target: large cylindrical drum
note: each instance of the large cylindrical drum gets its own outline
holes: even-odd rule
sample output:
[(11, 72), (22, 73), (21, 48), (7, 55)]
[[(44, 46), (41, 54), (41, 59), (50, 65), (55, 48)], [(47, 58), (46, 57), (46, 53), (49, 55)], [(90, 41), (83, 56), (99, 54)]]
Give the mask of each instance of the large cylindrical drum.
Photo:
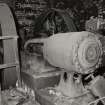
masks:
[(53, 35), (47, 39), (44, 43), (43, 52), (45, 59), (52, 65), (56, 67), (62, 68), (62, 69), (80, 73), (89, 73), (94, 71), (99, 66), (101, 62), (102, 52), (102, 46), (100, 41), (98, 37), (98, 36), (93, 33), (88, 32), (84, 31), (82, 32), (77, 32), (65, 33), (61, 33), (54, 35)]

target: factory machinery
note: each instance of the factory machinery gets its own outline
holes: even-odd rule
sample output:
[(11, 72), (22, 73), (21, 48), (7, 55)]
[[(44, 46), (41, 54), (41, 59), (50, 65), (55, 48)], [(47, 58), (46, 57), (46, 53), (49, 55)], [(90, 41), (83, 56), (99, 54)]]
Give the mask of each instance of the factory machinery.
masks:
[(28, 47), (32, 44), (33, 47), (34, 45), (34, 52), (35, 56), (40, 56), (42, 57), (44, 61), (48, 63), (50, 67), (48, 71), (46, 67), (46, 69), (44, 73), (43, 71), (40, 75), (37, 74), (33, 76), (33, 77), (28, 74), (24, 72), (22, 74), (23, 81), (31, 88), (34, 90), (35, 94), (35, 99), (42, 105), (105, 105), (105, 69), (104, 71), (105, 65), (104, 60), (105, 58), (104, 53), (105, 49), (104, 44), (105, 39), (104, 36), (96, 32), (90, 32), (86, 31), (78, 32), (73, 32), (69, 30), (68, 31), (70, 32), (63, 32), (65, 33), (58, 32), (58, 34), (54, 34), (47, 37), (43, 37), (39, 38), (31, 39), (26, 42), (24, 47), (27, 53)]
[[(46, 83), (40, 87), (41, 84), (37, 85), (37, 80), (34, 84), (35, 84), (35, 88), (36, 100), (42, 105), (104, 105), (105, 103), (105, 91), (104, 93), (105, 88), (104, 67), (104, 46), (103, 41), (104, 43), (104, 38), (102, 35), (85, 31), (81, 31), (83, 32), (71, 32), (55, 34), (47, 38), (36, 39), (28, 40), (25, 45), (25, 49), (28, 45), (28, 44), (35, 43), (38, 47), (37, 43), (44, 43), (42, 44), (41, 44), (40, 51), (43, 57), (49, 64), (53, 66), (53, 68), (57, 69), (59, 68), (59, 79), (54, 76), (58, 73), (58, 71), (55, 71), (56, 73), (54, 74), (54, 70), (50, 71), (52, 74), (54, 78), (51, 79), (57, 78), (54, 80), (53, 85), (54, 83), (56, 84), (52, 87), (48, 81), (52, 82), (51, 81), (49, 77), (51, 77), (48, 75), (46, 76), (47, 73), (43, 73), (43, 74), (45, 78), (41, 79)], [(43, 80), (48, 77), (48, 80)], [(41, 83), (43, 83), (42, 82), (38, 81)]]
[[(35, 45), (36, 50), (34, 50), (36, 55), (38, 59), (42, 56), (41, 60), (44, 60), (46, 63), (48, 68), (44, 68), (46, 72), (41, 72), (40, 74), (36, 73), (36, 75), (33, 73), (31, 74), (24, 71), (21, 72), (22, 79), (25, 84), (35, 92), (35, 99), (42, 105), (105, 105), (105, 80), (104, 59), (104, 50), (105, 52), (104, 41), (105, 41), (103, 36), (97, 33), (87, 32), (88, 31), (84, 31), (80, 32), (70, 32), (54, 34), (51, 36), (43, 38), (37, 38), (26, 41), (25, 46), (26, 51), (29, 44), (34, 43)], [(17, 36), (16, 30), (14, 24), (13, 18), (12, 18), (11, 14), (9, 14), (9, 17), (10, 21), (5, 21), (9, 19), (8, 18), (5, 14), (5, 12), (1, 12), (1, 11), (5, 10), (9, 10), (7, 6), (8, 5), (2, 4), (0, 6), (0, 11), (3, 16), (0, 16), (1, 21), (1, 25), (2, 35), (10, 35)], [(16, 64), (9, 65), (1, 65), (1, 70), (4, 69), (4, 73), (6, 82), (5, 82), (4, 86), (9, 85), (16, 84), (17, 77), (16, 72), (17, 67), (19, 71), (19, 63), (18, 61), (18, 65), (16, 61)], [(16, 37), (14, 42), (16, 46), (12, 46), (15, 45), (10, 41), (4, 41), (4, 45), (0, 49), (4, 48), (3, 52), (1, 51), (2, 55), (3, 53), (4, 51), (4, 56), (3, 57), (5, 58), (3, 63), (8, 63), (13, 57), (13, 59), (10, 63), (18, 60), (17, 56), (13, 53), (14, 49), (10, 49), (15, 47), (15, 52), (17, 47), (16, 42), (17, 37)], [(10, 39), (12, 38), (10, 37), (5, 37)], [(11, 12), (10, 11), (6, 13), (8, 14), (9, 13)], [(11, 22), (11, 24), (9, 23), (7, 22)], [(6, 18), (1, 18), (4, 17)]]
[[(38, 102), (42, 105), (104, 105), (105, 103), (105, 91), (104, 93), (105, 87), (105, 69), (104, 71), (105, 65), (104, 61), (105, 59), (105, 53), (104, 55), (105, 47), (105, 43), (104, 45), (105, 40), (104, 36), (99, 34), (98, 32), (94, 31), (89, 32), (86, 28), (87, 31), (78, 32), (76, 28), (73, 24), (73, 22), (71, 22), (67, 19), (71, 24), (68, 25), (71, 27), (75, 27), (71, 32), (71, 28), (62, 33), (60, 30), (57, 35), (55, 31), (54, 30), (52, 36), (50, 35), (39, 38), (31, 39), (26, 42), (24, 47), (25, 47), (26, 52), (30, 52), (34, 45), (34, 49), (33, 51), (35, 56), (41, 56), (45, 62), (49, 64), (51, 68), (49, 68), (50, 70), (47, 70), (48, 68), (43, 69), (47, 69), (39, 75), (38, 74), (34, 75), (33, 76), (23, 72), (23, 81), (31, 88), (35, 91), (35, 97)], [(94, 23), (93, 25), (89, 25), (89, 26), (94, 28)], [(65, 13), (60, 11), (61, 15), (62, 13), (66, 14)], [(30, 47), (31, 49), (28, 48)]]

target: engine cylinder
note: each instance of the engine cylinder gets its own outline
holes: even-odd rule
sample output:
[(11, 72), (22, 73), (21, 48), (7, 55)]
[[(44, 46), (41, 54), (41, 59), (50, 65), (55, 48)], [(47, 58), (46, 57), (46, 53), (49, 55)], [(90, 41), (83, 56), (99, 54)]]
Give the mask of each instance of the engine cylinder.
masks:
[(46, 60), (52, 65), (56, 67), (59, 67), (63, 69), (75, 72), (82, 73), (89, 73), (95, 70), (99, 65), (101, 61), (102, 53), (102, 46), (100, 41), (98, 37), (98, 36), (93, 33), (88, 32), (84, 31), (83, 32), (79, 32), (61, 33), (57, 34), (50, 37), (44, 42), (43, 53)]

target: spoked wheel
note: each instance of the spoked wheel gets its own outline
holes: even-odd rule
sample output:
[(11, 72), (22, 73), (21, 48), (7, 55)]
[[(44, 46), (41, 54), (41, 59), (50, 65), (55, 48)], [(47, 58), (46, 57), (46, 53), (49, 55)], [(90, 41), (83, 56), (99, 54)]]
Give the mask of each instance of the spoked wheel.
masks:
[(17, 37), (16, 27), (15, 24), (13, 16), (10, 9), (7, 4), (3, 3), (0, 3), (0, 15), (1, 13), (0, 18), (0, 38), (1, 36), (0, 43), (0, 66), (1, 64), (0, 68), (1, 66), (0, 73), (1, 83), (1, 87), (2, 89), (6, 89), (11, 87), (15, 87), (16, 86), (17, 76), (16, 68), (15, 66), (11, 67), (7, 66), (10, 65), (8, 64), (15, 63), (15, 59), (17, 56), (17, 54), (13, 53), (16, 51), (15, 47), (16, 47), (14, 43), (13, 42), (17, 41), (15, 40), (16, 41), (11, 41), (11, 38), (9, 39), (5, 39), (4, 37)]

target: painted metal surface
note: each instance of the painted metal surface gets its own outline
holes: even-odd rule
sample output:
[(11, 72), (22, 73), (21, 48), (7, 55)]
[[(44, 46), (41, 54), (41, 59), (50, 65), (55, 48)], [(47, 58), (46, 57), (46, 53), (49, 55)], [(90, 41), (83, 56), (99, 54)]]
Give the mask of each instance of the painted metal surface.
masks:
[(93, 33), (88, 32), (84, 31), (83, 32), (79, 32), (61, 33), (53, 35), (50, 37), (45, 40), (47, 41), (44, 41), (43, 52), (45, 59), (52, 65), (56, 67), (58, 67), (69, 71), (81, 73), (89, 73), (93, 71), (99, 66), (101, 58), (102, 58), (102, 46), (100, 40), (99, 41), (98, 36)]
[[(15, 36), (13, 37), (17, 36), (16, 28), (13, 16), (10, 9), (7, 4), (4, 3), (0, 3), (0, 23), (2, 32), (2, 36)], [(18, 61), (17, 57), (18, 59), (18, 55), (14, 53), (17, 51), (17, 38), (16, 40), (12, 41), (14, 40), (3, 40), (3, 48), (4, 52), (2, 53), (4, 53), (3, 58), (3, 62), (4, 64), (11, 63), (15, 62), (16, 58)], [(2, 88), (9, 88), (11, 86), (15, 86), (16, 80), (17, 82), (17, 78), (16, 67), (10, 67), (12, 68), (7, 68), (3, 69), (2, 74)]]

